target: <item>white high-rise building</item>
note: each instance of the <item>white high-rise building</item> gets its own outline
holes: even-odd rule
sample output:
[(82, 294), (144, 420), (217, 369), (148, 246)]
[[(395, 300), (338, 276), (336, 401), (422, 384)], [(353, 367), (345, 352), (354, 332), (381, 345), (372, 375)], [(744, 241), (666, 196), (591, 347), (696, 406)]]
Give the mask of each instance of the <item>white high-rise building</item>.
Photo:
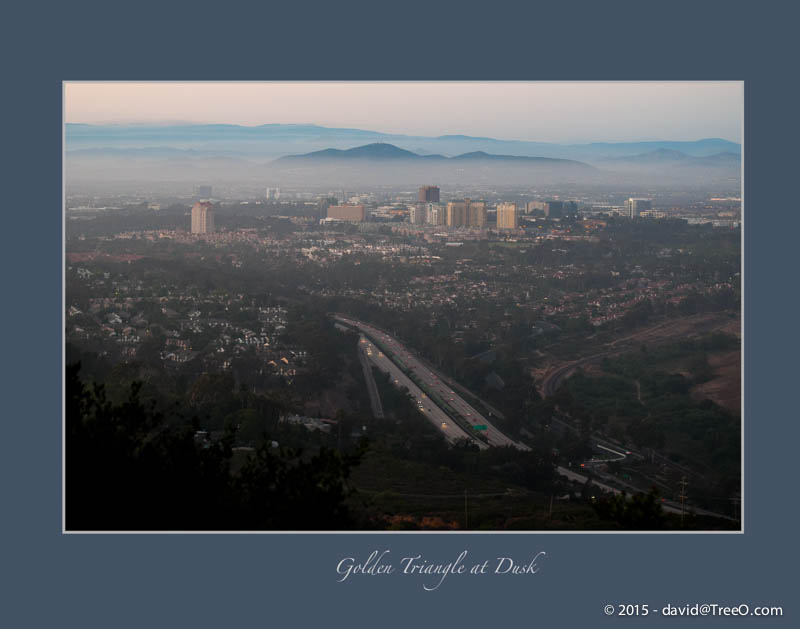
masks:
[(444, 205), (440, 203), (427, 203), (427, 215), (426, 220), (427, 224), (434, 226), (441, 226), (445, 224), (446, 214), (446, 209)]
[(631, 218), (638, 217), (642, 211), (648, 211), (652, 209), (652, 202), (650, 199), (636, 198), (629, 198), (624, 205), (626, 215)]

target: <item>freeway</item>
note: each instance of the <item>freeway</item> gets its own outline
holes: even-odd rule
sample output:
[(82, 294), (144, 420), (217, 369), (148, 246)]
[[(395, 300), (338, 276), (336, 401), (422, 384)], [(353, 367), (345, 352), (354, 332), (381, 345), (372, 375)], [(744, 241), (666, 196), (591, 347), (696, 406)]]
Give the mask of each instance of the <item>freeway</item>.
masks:
[[(498, 447), (509, 446), (524, 450), (530, 450), (529, 447), (508, 437), (451, 388), (396, 339), (387, 333), (371, 325), (340, 315), (334, 315), (335, 319), (339, 322), (357, 329), (369, 342), (378, 343), (391, 353), (391, 357), (377, 356), (377, 358), (386, 358), (384, 365), (388, 368), (388, 363), (405, 368), (430, 392), (437, 396), (470, 426), (486, 426), (485, 430), (480, 431), (486, 438), (488, 445)], [(428, 398), (422, 398), (418, 395), (416, 400), (427, 399), (424, 408), (436, 409), (444, 414), (445, 410)], [(393, 378), (398, 380), (411, 391), (413, 390), (395, 375)], [(485, 445), (473, 435), (469, 436), (480, 444)], [(456, 425), (448, 418), (448, 428)], [(423, 393), (419, 386), (414, 385), (416, 390)], [(410, 378), (406, 378), (407, 383), (414, 384)], [(397, 369), (396, 373), (403, 373), (401, 369)]]
[(367, 387), (373, 416), (377, 419), (383, 419), (385, 417), (377, 387), (369, 364), (369, 358), (365, 347), (360, 343), (359, 357), (361, 364), (364, 377)]
[[(450, 418), (445, 412), (432, 402), (422, 390), (394, 363), (376, 346), (366, 337), (362, 334), (359, 341), (360, 348), (366, 355), (368, 360), (384, 372), (388, 373), (395, 386), (406, 388), (416, 404), (418, 409), (437, 429), (441, 430), (446, 440), (451, 443), (461, 439), (474, 440), (474, 436), (467, 433), (454, 422)], [(488, 448), (486, 444), (476, 440), (479, 447), (483, 449)]]

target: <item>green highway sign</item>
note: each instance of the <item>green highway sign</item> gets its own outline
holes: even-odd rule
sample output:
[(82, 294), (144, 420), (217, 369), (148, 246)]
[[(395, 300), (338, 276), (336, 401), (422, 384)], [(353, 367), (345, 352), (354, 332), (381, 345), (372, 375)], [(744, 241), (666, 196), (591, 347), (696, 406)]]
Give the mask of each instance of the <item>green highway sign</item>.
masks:
[(476, 430), (482, 430), (484, 431), (488, 429), (488, 426), (486, 425), (475, 425), (472, 427)]

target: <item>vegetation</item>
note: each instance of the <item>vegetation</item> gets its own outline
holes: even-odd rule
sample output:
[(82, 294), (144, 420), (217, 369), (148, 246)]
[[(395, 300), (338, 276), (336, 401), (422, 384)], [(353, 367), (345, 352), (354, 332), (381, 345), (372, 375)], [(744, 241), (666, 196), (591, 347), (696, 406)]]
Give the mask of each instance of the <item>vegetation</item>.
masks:
[(171, 426), (170, 418), (140, 399), (140, 385), (134, 384), (126, 401), (117, 405), (107, 399), (102, 385), (87, 386), (78, 379), (79, 365), (68, 366), (66, 388), (66, 527), (70, 530), (170, 530), (349, 529), (355, 522), (344, 501), (351, 492), (346, 483), (351, 469), (362, 457), (359, 450), (343, 455), (323, 447), (309, 456), (298, 449), (282, 448), (275, 452), (269, 439), (264, 439), (234, 474), (232, 470), (232, 433), (212, 442), (198, 436), (196, 419), (190, 429)]

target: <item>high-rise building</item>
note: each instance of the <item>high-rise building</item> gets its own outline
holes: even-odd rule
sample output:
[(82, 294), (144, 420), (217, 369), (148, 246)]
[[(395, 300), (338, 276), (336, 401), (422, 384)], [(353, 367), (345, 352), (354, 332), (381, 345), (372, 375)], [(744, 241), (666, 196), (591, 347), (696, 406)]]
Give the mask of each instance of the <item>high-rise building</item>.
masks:
[(518, 212), (516, 203), (501, 203), (497, 205), (497, 229), (516, 229), (518, 226)]
[(352, 222), (361, 222), (365, 220), (366, 216), (365, 205), (347, 204), (343, 205), (336, 205), (328, 207), (327, 212), (327, 217), (330, 218)]
[(469, 208), (468, 227), (481, 229), (486, 226), (487, 218), (486, 203), (483, 201), (472, 201), (467, 198), (468, 208)]
[(423, 225), (427, 219), (427, 204), (419, 202), (418, 203), (411, 205), (409, 211), (409, 219), (412, 224), (419, 225)]
[(335, 197), (322, 197), (317, 200), (318, 216), (321, 217), (327, 216), (327, 210), (330, 206), (338, 204), (338, 199)]
[(212, 196), (213, 187), (209, 185), (200, 185), (195, 187), (194, 194), (195, 198), (200, 199), (210, 199)]
[(462, 227), (467, 225), (467, 205), (466, 201), (460, 200), (448, 202), (446, 208), (446, 225), (449, 227)]
[(204, 234), (214, 232), (215, 227), (214, 220), (214, 211), (213, 206), (209, 201), (195, 203), (191, 211), (191, 233), (196, 234)]
[(280, 189), (276, 187), (275, 188), (267, 187), (266, 190), (266, 200), (276, 200), (280, 198)]
[(436, 186), (424, 186), (419, 188), (418, 193), (418, 202), (429, 202), (438, 203), (440, 200), (440, 189)]
[(551, 200), (544, 203), (544, 208), (545, 216), (549, 218), (559, 218), (563, 216), (564, 210), (564, 206), (563, 202), (559, 201), (555, 201)]
[(650, 199), (636, 198), (630, 198), (624, 202), (625, 215), (631, 218), (638, 217), (641, 212), (651, 210), (652, 208), (652, 202)]
[(427, 224), (434, 226), (441, 226), (445, 224), (446, 208), (439, 203), (427, 203)]
[(535, 210), (544, 211), (546, 206), (545, 202), (539, 201), (531, 201), (526, 203), (526, 214), (531, 214)]
[(448, 202), (446, 213), (446, 225), (449, 227), (458, 227), (483, 228), (486, 224), (486, 205), (485, 201), (474, 201), (470, 199), (465, 199)]

